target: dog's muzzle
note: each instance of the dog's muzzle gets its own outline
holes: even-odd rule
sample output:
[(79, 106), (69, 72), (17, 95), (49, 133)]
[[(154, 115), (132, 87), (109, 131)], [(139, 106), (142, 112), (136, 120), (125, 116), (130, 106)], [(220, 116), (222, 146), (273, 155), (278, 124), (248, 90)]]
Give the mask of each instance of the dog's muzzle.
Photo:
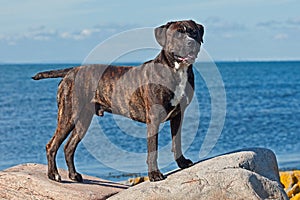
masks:
[(177, 62), (181, 63), (182, 62), (189, 64), (193, 64), (195, 61), (200, 50), (200, 45), (197, 41), (192, 38), (188, 37), (186, 37), (184, 44), (183, 42), (183, 47), (178, 50), (178, 52), (173, 52), (174, 58), (175, 58)]

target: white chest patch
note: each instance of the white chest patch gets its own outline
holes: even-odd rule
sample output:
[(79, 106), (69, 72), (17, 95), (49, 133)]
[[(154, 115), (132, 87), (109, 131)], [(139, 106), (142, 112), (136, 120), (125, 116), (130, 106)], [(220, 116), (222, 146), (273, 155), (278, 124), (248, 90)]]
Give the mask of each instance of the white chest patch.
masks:
[(180, 64), (177, 62), (175, 62), (175, 68), (177, 71), (180, 67)]
[[(188, 79), (187, 70), (187, 68), (185, 67), (181, 68), (178, 68), (180, 69), (176, 72), (179, 74), (180, 80), (179, 85), (177, 85), (174, 92), (174, 96), (172, 100), (171, 101), (171, 105), (174, 106), (178, 105), (183, 97), (185, 96), (185, 90)], [(176, 67), (176, 62), (175, 64), (175, 69)]]

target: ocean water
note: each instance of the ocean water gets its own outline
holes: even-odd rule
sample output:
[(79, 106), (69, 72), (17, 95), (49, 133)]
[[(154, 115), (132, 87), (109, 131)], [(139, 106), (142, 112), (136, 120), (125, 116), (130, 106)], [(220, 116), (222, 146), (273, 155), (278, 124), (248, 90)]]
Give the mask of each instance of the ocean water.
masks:
[[(183, 143), (186, 138), (190, 141), (185, 146), (185, 155), (195, 162), (210, 157), (244, 148), (257, 147), (269, 148), (275, 152), (280, 169), (289, 169), (300, 168), (300, 62), (289, 62), (220, 62), (216, 64), (222, 78), (226, 95), (226, 116), (224, 126), (220, 136), (216, 138), (217, 143), (211, 145), (212, 150), (204, 157), (199, 157), (199, 153), (208, 131), (212, 114), (211, 97), (209, 89), (201, 72), (207, 67), (205, 63), (196, 65), (202, 70), (195, 70), (196, 88), (194, 99), (194, 107), (188, 110), (184, 120), (183, 135)], [(45, 146), (52, 136), (56, 127), (57, 106), (56, 101), (56, 92), (60, 79), (51, 79), (36, 81), (31, 80), (31, 76), (38, 72), (51, 69), (58, 69), (70, 67), (77, 64), (1, 64), (0, 70), (0, 170), (19, 164), (31, 162), (46, 164)], [(139, 175), (143, 173), (141, 169), (146, 167), (145, 159), (146, 147), (146, 129), (145, 125), (138, 123), (109, 114), (102, 117), (95, 117), (92, 126), (83, 142), (79, 144), (75, 156), (75, 163), (78, 171), (82, 173), (92, 175), (111, 180), (121, 180), (126, 179), (130, 176)], [(159, 150), (169, 149), (171, 137), (169, 123), (164, 123), (161, 127), (159, 137)], [(175, 163), (168, 160), (169, 154), (161, 166), (163, 173), (177, 168)], [(66, 168), (62, 147), (57, 156), (58, 167)], [(160, 153), (159, 158), (164, 161), (164, 153)], [(103, 135), (98, 135), (98, 129)], [(138, 159), (133, 159), (135, 155)]]

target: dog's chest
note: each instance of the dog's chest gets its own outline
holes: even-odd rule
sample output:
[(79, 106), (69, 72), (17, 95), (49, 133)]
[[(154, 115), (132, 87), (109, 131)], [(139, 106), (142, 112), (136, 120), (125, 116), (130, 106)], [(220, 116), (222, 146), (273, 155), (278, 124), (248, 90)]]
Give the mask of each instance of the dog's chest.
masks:
[(187, 68), (185, 67), (177, 70), (177, 72), (176, 72), (179, 78), (178, 79), (178, 85), (176, 85), (174, 93), (174, 97), (172, 98), (170, 102), (172, 106), (175, 106), (179, 104), (183, 97), (187, 98), (187, 103), (188, 101), (188, 99), (185, 93), (185, 89), (188, 81), (188, 77)]

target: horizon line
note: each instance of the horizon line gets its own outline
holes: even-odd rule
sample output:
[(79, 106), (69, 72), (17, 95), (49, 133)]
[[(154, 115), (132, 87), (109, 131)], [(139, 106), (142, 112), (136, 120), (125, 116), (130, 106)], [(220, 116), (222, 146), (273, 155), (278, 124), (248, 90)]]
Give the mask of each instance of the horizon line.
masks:
[[(0, 61), (0, 65), (9, 64), (82, 64), (82, 62), (77, 60), (73, 60), (57, 61), (52, 60), (54, 61), (48, 60), (50, 61), (19, 61), (15, 62), (7, 61)], [(218, 60), (214, 60), (212, 61), (218, 63), (223, 62), (300, 62), (300, 59), (230, 59), (226, 60), (224, 59), (220, 59)], [(112, 62), (108, 63), (107, 61), (102, 61), (94, 64), (111, 64), (113, 63), (118, 64), (127, 63), (125, 64), (132, 63), (143, 63), (147, 61), (126, 61)], [(209, 62), (211, 61), (196, 61), (196, 63), (202, 62), (204, 63)]]

